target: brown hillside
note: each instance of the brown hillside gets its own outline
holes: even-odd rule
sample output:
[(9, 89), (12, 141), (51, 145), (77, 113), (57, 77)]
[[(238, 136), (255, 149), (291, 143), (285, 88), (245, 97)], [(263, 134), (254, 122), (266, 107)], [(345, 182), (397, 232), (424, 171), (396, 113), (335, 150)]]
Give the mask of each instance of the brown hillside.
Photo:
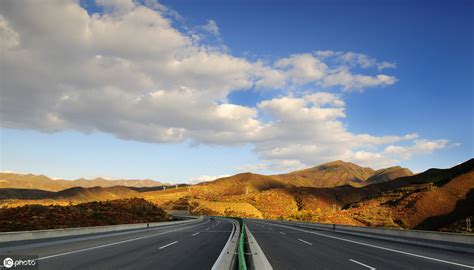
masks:
[(43, 175), (42, 175), (7, 173), (0, 173), (0, 188), (30, 189), (33, 189), (49, 191), (58, 191), (74, 187), (93, 187), (97, 186), (106, 187), (119, 186), (142, 187), (147, 187), (162, 186), (163, 184), (157, 181), (147, 179), (145, 180), (107, 180), (102, 178), (98, 178), (89, 180), (83, 178), (75, 180), (54, 180)]
[(215, 196), (220, 195), (218, 196), (234, 195), (245, 194), (247, 191), (247, 187), (249, 193), (262, 191), (277, 188), (287, 187), (289, 184), (281, 179), (273, 176), (269, 176), (250, 173), (243, 173), (232, 176), (218, 179), (210, 182), (197, 184), (194, 188), (199, 187), (206, 196), (212, 195)]
[(56, 193), (49, 191), (30, 189), (24, 189), (4, 188), (0, 188), (0, 200), (11, 199), (20, 199), (24, 200), (35, 199), (45, 199), (50, 197), (54, 195)]
[(63, 180), (53, 180), (43, 175), (24, 174), (8, 173), (0, 173), (0, 188), (30, 189), (44, 190), (49, 191), (57, 191), (72, 187), (71, 183)]
[(120, 199), (126, 198), (141, 197), (140, 193), (130, 189), (126, 187), (118, 186), (112, 187), (96, 187), (88, 188), (76, 187), (64, 190), (57, 192), (49, 198), (57, 200), (67, 200), (77, 202), (100, 201)]
[(392, 226), (396, 227), (438, 230), (468, 216), (474, 216), (474, 209), (472, 205), (474, 186), (474, 160), (472, 159), (464, 163), (449, 169), (442, 170), (438, 169), (431, 169), (418, 175), (400, 178), (390, 182), (371, 185), (364, 188), (373, 191), (375, 186), (379, 191), (356, 203), (349, 205), (349, 210), (354, 218), (367, 225), (374, 226)]
[(335, 161), (310, 168), (285, 174), (276, 175), (276, 177), (297, 186), (318, 187), (332, 187), (346, 185), (350, 185), (358, 187), (365, 185), (365, 180), (374, 174), (374, 170), (370, 168), (361, 167), (353, 163), (340, 161)]
[(375, 173), (366, 180), (367, 185), (368, 184), (380, 183), (387, 182), (393, 180), (397, 178), (408, 176), (412, 176), (413, 172), (407, 168), (403, 168), (399, 166), (394, 166), (396, 167), (391, 167), (375, 171)]

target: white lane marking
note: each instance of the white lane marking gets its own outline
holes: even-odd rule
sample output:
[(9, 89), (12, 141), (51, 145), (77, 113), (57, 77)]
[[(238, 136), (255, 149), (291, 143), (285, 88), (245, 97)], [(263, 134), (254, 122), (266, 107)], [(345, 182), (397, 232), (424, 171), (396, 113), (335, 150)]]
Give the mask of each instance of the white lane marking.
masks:
[(227, 241), (225, 245), (211, 269), (212, 270), (217, 270), (221, 262), (223, 257), (224, 257), (229, 245), (230, 245), (232, 237), (234, 236), (234, 232), (236, 227), (235, 223), (236, 221), (234, 220), (233, 222), (226, 219), (225, 220), (225, 221), (231, 223), (232, 227), (232, 230)]
[(201, 226), (210, 222), (211, 221), (207, 221), (207, 222), (202, 224), (198, 224), (193, 226), (183, 228), (165, 232), (154, 234), (152, 235), (135, 238), (121, 241), (102, 245), (86, 248), (68, 252), (47, 256), (36, 259), (37, 261), (56, 257), (72, 254), (90, 250), (92, 250), (105, 247), (112, 246), (128, 242), (139, 240), (156, 236), (169, 233), (178, 231), (198, 226)]
[(210, 228), (209, 227), (204, 230), (209, 230)]
[(325, 237), (339, 240), (353, 243), (371, 247), (380, 249), (411, 256), (435, 261), (444, 263), (463, 267), (467, 268), (474, 269), (474, 266), (467, 265), (449, 261), (434, 258), (426, 256), (416, 254), (402, 251), (370, 244), (365, 243), (347, 239), (323, 234), (315, 232), (300, 229), (282, 225), (269, 223), (269, 224), (282, 227), (313, 234)]
[(285, 235), (287, 234), (283, 232), (279, 232), (283, 235)]
[(371, 270), (375, 270), (377, 269), (373, 267), (357, 261), (352, 259), (349, 259), (349, 261), (350, 261), (363, 266), (366, 267)]
[(301, 239), (297, 239), (300, 241), (309, 245), (312, 245), (312, 243), (306, 241)]
[(179, 242), (177, 241), (175, 241), (166, 245), (162, 246), (159, 248), (160, 250), (175, 244)]
[(273, 230), (274, 229), (269, 227), (269, 230)]
[(192, 234), (193, 237), (199, 234), (201, 232), (197, 232), (197, 233)]

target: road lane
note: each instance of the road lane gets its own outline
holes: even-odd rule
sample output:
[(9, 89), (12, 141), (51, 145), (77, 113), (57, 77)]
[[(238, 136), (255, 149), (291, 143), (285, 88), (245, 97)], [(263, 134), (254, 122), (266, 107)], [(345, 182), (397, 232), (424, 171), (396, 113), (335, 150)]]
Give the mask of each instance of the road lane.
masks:
[[(275, 269), (364, 269), (363, 265), (354, 262), (360, 262), (375, 269), (470, 269), (465, 267), (398, 253), (374, 247), (370, 245), (394, 249), (407, 250), (415, 254), (420, 254), (467, 266), (474, 265), (474, 261), (468, 254), (410, 245), (381, 240), (377, 240), (364, 237), (350, 236), (334, 232), (295, 227), (287, 225), (283, 226), (269, 221), (254, 221), (246, 220), (247, 225), (262, 248), (265, 254)], [(356, 242), (370, 244), (366, 245), (357, 244)], [(265, 229), (272, 226), (275, 230)], [(340, 240), (346, 238), (352, 242)], [(303, 240), (313, 245), (302, 242)], [(264, 229), (258, 225), (264, 225)], [(314, 232), (309, 233), (304, 231)]]
[[(232, 226), (229, 222), (212, 220), (207, 220), (202, 222), (193, 224), (179, 225), (147, 231), (143, 231), (124, 235), (117, 235), (96, 239), (80, 240), (72, 242), (40, 247), (36, 247), (19, 249), (19, 246), (12, 246), (10, 252), (2, 251), (2, 254), (23, 254), (36, 255), (40, 256), (39, 269), (174, 269), (210, 269), (222, 250), (231, 232)], [(205, 229), (214, 225), (213, 228), (203, 233)], [(159, 248), (174, 242), (175, 243), (164, 248)]]

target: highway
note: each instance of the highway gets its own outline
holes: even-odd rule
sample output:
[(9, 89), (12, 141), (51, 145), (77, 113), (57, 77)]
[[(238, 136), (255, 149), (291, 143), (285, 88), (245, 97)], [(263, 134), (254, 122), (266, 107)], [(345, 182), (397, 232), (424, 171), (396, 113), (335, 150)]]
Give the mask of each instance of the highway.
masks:
[[(161, 227), (112, 232), (88, 235), (0, 243), (0, 255), (38, 255), (39, 269), (164, 269), (210, 269), (218, 259), (235, 228), (229, 220), (205, 218), (201, 221), (177, 224)], [(314, 228), (302, 227), (297, 225), (266, 220), (252, 220), (246, 219), (245, 222), (273, 269), (352, 269), (356, 270), (375, 269), (474, 269), (474, 256), (468, 253), (445, 250), (359, 236), (345, 234), (340, 232)]]
[(169, 226), (137, 231), (108, 233), (95, 236), (78, 236), (59, 239), (54, 239), (1, 243), (0, 248), (0, 254), (25, 255), (38, 255), (39, 269), (49, 270), (53, 269), (211, 269), (224, 247), (234, 227), (230, 222), (223, 220), (211, 220), (205, 217), (202, 222)]
[(244, 220), (274, 269), (352, 269), (356, 270), (373, 269), (474, 269), (474, 256), (467, 253), (443, 250), (435, 248), (425, 247), (383, 240), (379, 240), (361, 236), (348, 235), (343, 233), (284, 224), (275, 221), (261, 220)]

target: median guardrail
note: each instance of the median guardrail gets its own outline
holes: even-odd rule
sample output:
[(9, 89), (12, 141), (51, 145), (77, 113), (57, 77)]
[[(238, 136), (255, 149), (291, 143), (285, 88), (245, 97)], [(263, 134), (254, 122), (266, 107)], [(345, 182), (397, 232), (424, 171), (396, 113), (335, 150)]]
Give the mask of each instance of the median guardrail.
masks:
[(240, 270), (247, 270), (247, 265), (245, 257), (245, 230), (244, 223), (242, 218), (237, 218), (238, 222), (239, 220), (239, 225), (241, 230), (239, 239), (238, 252), (238, 266)]
[(442, 232), (431, 231), (411, 230), (399, 229), (381, 228), (367, 227), (333, 224), (329, 224), (309, 222), (287, 221), (275, 221), (275, 223), (296, 225), (300, 227), (310, 228), (324, 230), (333, 231), (341, 233), (366, 237), (383, 240), (417, 245), (421, 246), (434, 247), (448, 250), (459, 251), (470, 253), (474, 253), (474, 234), (466, 234)]
[(252, 234), (248, 227), (244, 224), (247, 240), (248, 242), (249, 260), (247, 261), (247, 265), (249, 269), (265, 270), (271, 270), (273, 269), (270, 263), (263, 252), (263, 251), (258, 244), (255, 238)]
[(240, 228), (240, 224), (237, 220), (229, 218), (213, 217), (220, 220), (224, 220), (232, 223), (233, 227), (232, 226), (232, 231), (223, 249), (218, 258), (210, 270), (235, 270), (238, 266), (238, 256), (235, 255), (238, 254), (238, 249), (240, 238), (240, 234), (241, 230)]
[(102, 233), (120, 231), (144, 229), (181, 224), (195, 223), (203, 220), (202, 216), (187, 220), (163, 222), (149, 223), (128, 224), (116, 225), (100, 226), (88, 227), (83, 227), (60, 229), (41, 230), (6, 232), (0, 232), (0, 242), (4, 242), (17, 241), (41, 239), (61, 237)]

